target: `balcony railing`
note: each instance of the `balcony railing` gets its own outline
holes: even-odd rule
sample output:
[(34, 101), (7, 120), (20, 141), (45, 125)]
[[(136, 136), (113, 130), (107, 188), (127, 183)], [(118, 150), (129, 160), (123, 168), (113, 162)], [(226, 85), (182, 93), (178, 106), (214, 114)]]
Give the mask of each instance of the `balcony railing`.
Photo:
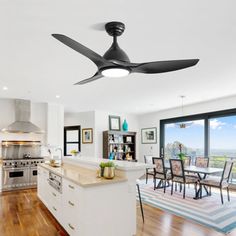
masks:
[[(236, 157), (220, 156), (210, 156), (210, 160), (209, 165), (210, 167), (223, 168), (224, 168), (225, 161), (230, 160), (234, 161), (236, 163)], [(231, 183), (236, 184), (236, 164), (235, 164), (234, 164), (231, 175), (230, 180)], [(221, 175), (220, 173), (219, 175)]]

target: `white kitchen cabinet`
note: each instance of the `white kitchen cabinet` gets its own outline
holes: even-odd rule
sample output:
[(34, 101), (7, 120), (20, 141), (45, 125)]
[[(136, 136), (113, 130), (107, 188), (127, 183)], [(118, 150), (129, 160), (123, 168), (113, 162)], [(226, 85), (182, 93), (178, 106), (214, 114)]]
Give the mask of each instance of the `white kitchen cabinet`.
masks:
[[(94, 169), (95, 161), (79, 159), (81, 165), (72, 165), (65, 162), (60, 168), (54, 168), (46, 164), (40, 164), (41, 167), (51, 172), (60, 179), (62, 186), (61, 193), (51, 189), (52, 188), (43, 176), (39, 175), (43, 183), (39, 180), (38, 191), (38, 195), (40, 199), (44, 198), (44, 202), (47, 207), (64, 228), (68, 232), (70, 236), (132, 236), (136, 234), (136, 179), (141, 176), (149, 165), (137, 163), (130, 163), (116, 162), (121, 168), (116, 170), (117, 176), (112, 180), (100, 179), (96, 178), (96, 169)], [(42, 192), (47, 190), (47, 194)], [(86, 165), (91, 168), (85, 168)]]
[(63, 147), (63, 143), (64, 127), (64, 109), (62, 105), (56, 104), (47, 104), (47, 134), (46, 132), (47, 138), (47, 144), (51, 146), (58, 147)]
[(63, 209), (63, 225), (66, 230), (71, 236), (75, 235), (75, 236), (79, 235), (79, 225), (81, 214), (77, 214), (81, 211), (79, 206), (81, 201), (81, 196), (83, 193), (79, 186), (70, 181), (69, 181), (64, 178), (63, 179), (62, 191), (63, 193), (62, 201)]
[(48, 202), (48, 193), (49, 187), (48, 185), (49, 171), (42, 167), (38, 166), (38, 172), (37, 185), (38, 195), (42, 202), (47, 206)]

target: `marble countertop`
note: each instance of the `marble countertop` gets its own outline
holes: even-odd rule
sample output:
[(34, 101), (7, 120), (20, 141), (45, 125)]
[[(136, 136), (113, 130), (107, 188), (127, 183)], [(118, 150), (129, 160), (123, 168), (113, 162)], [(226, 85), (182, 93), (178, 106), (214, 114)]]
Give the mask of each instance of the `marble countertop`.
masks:
[(65, 163), (62, 166), (58, 167), (53, 167), (51, 166), (47, 163), (43, 163), (38, 166), (40, 166), (61, 176), (83, 187), (90, 187), (100, 185), (113, 184), (127, 181), (128, 180), (124, 177), (115, 176), (113, 179), (98, 178), (97, 175), (96, 170), (93, 170), (86, 168)]
[[(112, 160), (112, 162), (114, 162), (117, 170), (129, 171), (136, 170), (144, 170), (147, 168), (152, 168), (156, 165), (151, 164), (147, 164), (140, 162), (134, 162), (118, 160)], [(91, 157), (85, 157), (81, 156), (79, 157), (64, 157), (63, 160), (65, 162), (79, 164), (79, 163), (83, 164), (87, 164), (99, 167), (100, 162), (106, 162), (110, 160), (108, 159), (97, 158)]]

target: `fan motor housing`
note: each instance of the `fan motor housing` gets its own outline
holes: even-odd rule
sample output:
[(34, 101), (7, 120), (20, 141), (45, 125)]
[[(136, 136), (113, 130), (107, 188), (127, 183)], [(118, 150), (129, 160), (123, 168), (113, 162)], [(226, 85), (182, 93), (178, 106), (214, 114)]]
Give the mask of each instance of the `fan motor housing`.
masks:
[(122, 35), (125, 29), (125, 24), (121, 22), (112, 21), (114, 22), (110, 22), (105, 25), (106, 32), (111, 36), (118, 36)]

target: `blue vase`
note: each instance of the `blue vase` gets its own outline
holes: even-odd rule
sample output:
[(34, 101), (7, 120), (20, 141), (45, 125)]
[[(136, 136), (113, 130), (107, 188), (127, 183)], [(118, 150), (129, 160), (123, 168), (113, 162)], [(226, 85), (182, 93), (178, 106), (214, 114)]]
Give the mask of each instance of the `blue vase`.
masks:
[(125, 118), (122, 126), (123, 130), (124, 131), (128, 131), (128, 123), (127, 123)]

